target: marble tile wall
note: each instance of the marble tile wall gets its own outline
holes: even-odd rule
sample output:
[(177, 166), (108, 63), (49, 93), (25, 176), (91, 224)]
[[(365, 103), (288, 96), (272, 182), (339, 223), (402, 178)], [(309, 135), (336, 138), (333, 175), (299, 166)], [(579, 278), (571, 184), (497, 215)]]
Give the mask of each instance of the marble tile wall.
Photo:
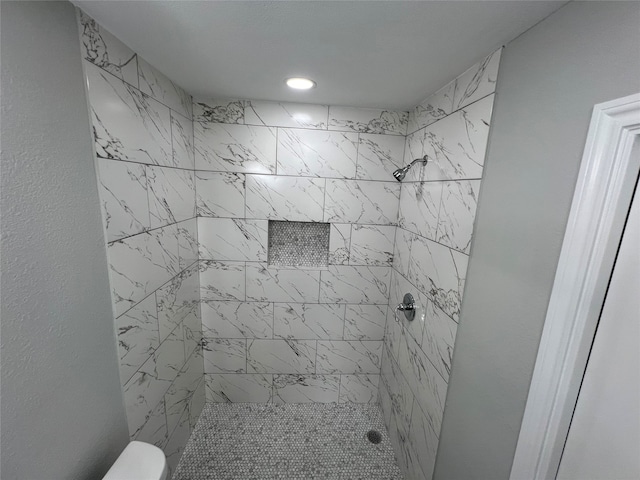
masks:
[(191, 97), (85, 14), (78, 9), (81, 49), (86, 78), (95, 149), (97, 178), (105, 232), (115, 326), (120, 360), (120, 373), (131, 439), (150, 442), (164, 449), (171, 467), (175, 466), (205, 402), (204, 363), (201, 348), (202, 339), (195, 188), (196, 184)]
[[(494, 53), (425, 100), (410, 112), (242, 100), (194, 99), (79, 10), (81, 46), (87, 80), (119, 352), (121, 375), (131, 437), (160, 445), (174, 466), (205, 402), (380, 402), (405, 478), (431, 478), (441, 424), (488, 137), (500, 51)], [(268, 220), (323, 222), (330, 223), (329, 266), (322, 269), (268, 266)], [(420, 309), (413, 323), (395, 315), (395, 306), (406, 292), (412, 292)], [(431, 158), (426, 166), (415, 167), (400, 185), (391, 175), (395, 169), (425, 154)]]
[[(430, 158), (426, 166), (416, 165), (401, 184), (398, 226), (395, 232), (390, 292), (379, 385), (379, 398), (387, 427), (405, 478), (412, 480), (431, 479), (435, 461), (465, 280), (492, 112), (496, 79), (501, 51), (498, 50), (429, 97), (410, 112), (403, 164), (427, 154)], [(412, 293), (418, 306), (416, 318), (410, 323), (395, 307), (407, 292)]]
[[(203, 350), (207, 400), (214, 402), (263, 402), (286, 403), (309, 402), (376, 402), (388, 303), (392, 277), (393, 249), (400, 197), (400, 185), (390, 175), (403, 161), (408, 112), (257, 101), (194, 99), (195, 160), (203, 334)], [(277, 267), (267, 264), (268, 220), (323, 222), (330, 223), (329, 266), (324, 268)]]

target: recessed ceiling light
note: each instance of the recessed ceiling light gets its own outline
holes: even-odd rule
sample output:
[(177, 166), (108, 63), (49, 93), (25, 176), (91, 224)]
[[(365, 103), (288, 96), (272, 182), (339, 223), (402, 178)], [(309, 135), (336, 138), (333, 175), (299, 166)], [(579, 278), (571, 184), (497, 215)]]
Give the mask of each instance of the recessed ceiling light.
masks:
[(316, 83), (312, 80), (302, 77), (291, 77), (286, 80), (286, 84), (291, 88), (299, 90), (307, 90), (312, 88), (316, 86)]

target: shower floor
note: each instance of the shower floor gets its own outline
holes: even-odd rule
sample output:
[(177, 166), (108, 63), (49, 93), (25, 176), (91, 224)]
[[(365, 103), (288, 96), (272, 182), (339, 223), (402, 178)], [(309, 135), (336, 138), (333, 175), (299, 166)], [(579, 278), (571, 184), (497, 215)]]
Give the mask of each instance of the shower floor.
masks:
[[(277, 479), (298, 480), (318, 479), (353, 480), (402, 479), (382, 418), (380, 407), (374, 404), (284, 404), (208, 403), (203, 410), (174, 474), (173, 480), (238, 479), (245, 480), (256, 479), (264, 480)], [(371, 428), (382, 433), (382, 441), (377, 444), (370, 443), (365, 436)]]

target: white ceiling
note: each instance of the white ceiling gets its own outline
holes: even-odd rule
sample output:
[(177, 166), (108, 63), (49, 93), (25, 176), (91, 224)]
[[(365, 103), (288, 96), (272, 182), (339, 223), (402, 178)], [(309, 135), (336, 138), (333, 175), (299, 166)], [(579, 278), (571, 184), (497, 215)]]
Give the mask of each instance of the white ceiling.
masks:
[[(562, 6), (566, 1), (235, 1), (176, 1), (78, 1), (74, 2), (158, 69), (193, 95), (224, 98), (241, 98), (404, 109), (412, 107), (483, 57), (505, 44)], [(283, 84), (286, 76), (308, 76), (317, 82), (317, 88), (306, 92), (291, 91)]]

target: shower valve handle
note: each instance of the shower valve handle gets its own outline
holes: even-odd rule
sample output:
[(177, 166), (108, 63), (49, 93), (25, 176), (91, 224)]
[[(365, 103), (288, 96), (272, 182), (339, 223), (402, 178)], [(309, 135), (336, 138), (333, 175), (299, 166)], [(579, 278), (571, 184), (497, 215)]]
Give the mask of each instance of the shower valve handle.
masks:
[(397, 310), (404, 311), (410, 311), (415, 309), (415, 304), (413, 303), (408, 304), (402, 303), (401, 303), (396, 306)]
[(405, 317), (408, 321), (412, 321), (415, 317), (416, 306), (413, 297), (410, 293), (406, 293), (403, 298), (403, 302), (397, 305), (396, 310), (404, 312)]

